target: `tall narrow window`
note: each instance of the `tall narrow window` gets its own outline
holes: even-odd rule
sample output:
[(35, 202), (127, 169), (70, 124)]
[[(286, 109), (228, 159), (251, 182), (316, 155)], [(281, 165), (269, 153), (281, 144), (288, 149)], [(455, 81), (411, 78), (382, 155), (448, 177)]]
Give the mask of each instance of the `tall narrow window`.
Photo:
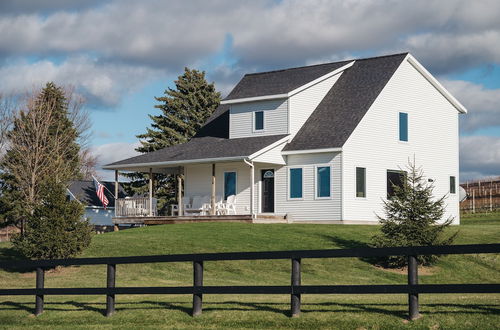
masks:
[(451, 194), (455, 194), (456, 192), (456, 181), (455, 176), (450, 176), (450, 192)]
[(406, 113), (400, 112), (399, 115), (399, 140), (402, 141), (408, 141), (408, 114)]
[(395, 187), (398, 187), (403, 188), (405, 182), (406, 172), (403, 171), (389, 170), (387, 172), (387, 197), (390, 198), (394, 196), (395, 194)]
[(289, 169), (289, 197), (292, 198), (302, 198), (303, 196), (302, 177), (303, 173), (302, 172), (302, 168), (293, 168)]
[(330, 192), (331, 182), (331, 174), (330, 167), (328, 166), (323, 166), (321, 167), (317, 167), (316, 180), (317, 180), (316, 187), (316, 197), (321, 198), (326, 198), (331, 196), (331, 190)]
[(262, 111), (258, 111), (254, 112), (254, 129), (255, 131), (259, 131), (264, 129), (264, 112)]
[(227, 200), (227, 197), (232, 195), (236, 195), (236, 172), (225, 172), (224, 175), (224, 200)]
[(356, 197), (366, 197), (366, 169), (361, 167), (356, 167)]

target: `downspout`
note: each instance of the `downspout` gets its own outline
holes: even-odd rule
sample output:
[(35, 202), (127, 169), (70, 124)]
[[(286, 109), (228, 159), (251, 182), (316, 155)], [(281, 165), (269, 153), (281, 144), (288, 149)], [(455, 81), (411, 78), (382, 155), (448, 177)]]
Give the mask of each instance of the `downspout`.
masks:
[(250, 175), (250, 210), (252, 218), (253, 219), (257, 218), (256, 217), (254, 210), (254, 166), (253, 161), (250, 161), (244, 158), (243, 161), (251, 168)]

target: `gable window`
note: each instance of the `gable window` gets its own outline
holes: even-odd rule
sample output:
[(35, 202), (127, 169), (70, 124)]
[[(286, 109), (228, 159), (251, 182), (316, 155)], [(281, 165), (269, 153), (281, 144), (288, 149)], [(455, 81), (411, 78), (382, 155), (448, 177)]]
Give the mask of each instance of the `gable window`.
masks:
[(260, 131), (264, 129), (264, 111), (255, 111), (254, 114), (254, 131)]
[(361, 167), (356, 167), (356, 197), (366, 197), (366, 169)]
[(406, 176), (406, 172), (402, 171), (392, 170), (387, 170), (387, 198), (389, 199), (395, 195), (395, 187), (398, 187), (403, 188), (405, 181)]
[(227, 200), (228, 196), (235, 195), (236, 195), (236, 172), (232, 171), (228, 172), (224, 172), (224, 200)]
[(451, 194), (455, 194), (456, 192), (456, 181), (455, 176), (450, 176), (450, 192)]
[(327, 198), (331, 196), (331, 170), (330, 166), (320, 166), (316, 168), (316, 197), (319, 198)]
[(406, 113), (400, 112), (399, 115), (399, 140), (407, 142), (408, 140), (408, 114)]
[(290, 168), (289, 171), (289, 198), (294, 198), (299, 199), (303, 197), (303, 172), (302, 168)]

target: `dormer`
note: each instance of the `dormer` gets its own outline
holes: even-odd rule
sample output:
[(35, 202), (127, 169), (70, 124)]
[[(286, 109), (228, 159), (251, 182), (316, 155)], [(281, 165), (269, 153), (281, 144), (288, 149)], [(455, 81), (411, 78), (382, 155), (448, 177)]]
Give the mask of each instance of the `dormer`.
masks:
[(332, 63), (245, 75), (232, 91), (221, 103), (230, 106), (229, 119), (229, 139), (267, 135), (288, 134), (292, 137), (299, 131), (302, 126), (345, 70), (354, 65), (354, 60)]

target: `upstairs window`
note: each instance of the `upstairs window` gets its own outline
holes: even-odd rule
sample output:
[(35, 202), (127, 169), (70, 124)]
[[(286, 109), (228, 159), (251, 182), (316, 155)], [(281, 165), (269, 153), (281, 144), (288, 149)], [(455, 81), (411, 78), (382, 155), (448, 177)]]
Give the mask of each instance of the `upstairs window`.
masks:
[(224, 175), (224, 200), (227, 200), (228, 196), (235, 195), (236, 195), (236, 172), (225, 172)]
[(400, 112), (399, 115), (399, 140), (402, 141), (407, 142), (408, 140), (408, 114), (406, 113)]
[(389, 199), (395, 195), (395, 187), (398, 187), (403, 188), (406, 178), (406, 172), (403, 171), (389, 170), (387, 172), (387, 198)]
[(330, 166), (320, 166), (322, 167), (317, 167), (316, 174), (316, 181), (317, 179), (316, 188), (316, 197), (319, 198), (329, 198), (331, 195), (331, 173)]
[(361, 167), (356, 167), (356, 197), (366, 197), (366, 169)]
[(450, 192), (451, 194), (455, 194), (456, 192), (456, 181), (455, 176), (450, 176)]
[(254, 131), (262, 131), (264, 128), (264, 111), (255, 111), (254, 114)]
[(299, 199), (303, 197), (303, 177), (302, 168), (293, 168), (289, 169), (289, 198), (294, 199)]

